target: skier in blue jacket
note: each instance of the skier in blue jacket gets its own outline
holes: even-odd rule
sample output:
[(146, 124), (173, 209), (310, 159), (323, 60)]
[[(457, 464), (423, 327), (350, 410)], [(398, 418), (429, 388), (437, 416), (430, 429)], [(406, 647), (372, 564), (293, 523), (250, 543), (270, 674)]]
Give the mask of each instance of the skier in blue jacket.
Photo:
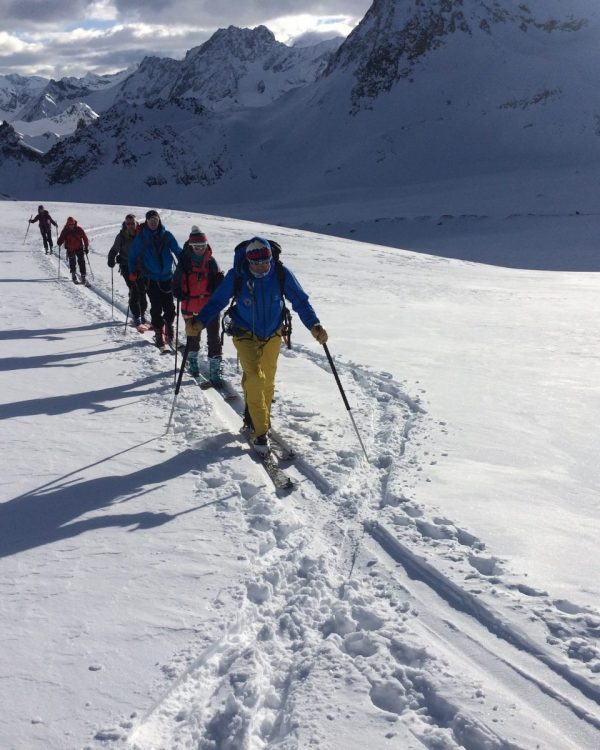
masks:
[(128, 253), (129, 281), (134, 283), (141, 277), (147, 279), (147, 293), (150, 301), (152, 326), (155, 332), (156, 344), (159, 348), (164, 348), (165, 340), (172, 343), (174, 336), (173, 324), (175, 317), (175, 308), (172, 289), (173, 255), (178, 260), (182, 251), (173, 235), (165, 229), (156, 210), (149, 210), (146, 214), (146, 221), (141, 225)]
[[(236, 302), (229, 311), (230, 329), (243, 371), (242, 381), (254, 446), (258, 453), (265, 455), (270, 450), (268, 434), (277, 363), (281, 345), (285, 306), (284, 297), (289, 300), (294, 310), (319, 343), (324, 344), (328, 337), (309, 301), (308, 296), (290, 270), (282, 266), (276, 269), (269, 240), (259, 237), (255, 237), (239, 248), (245, 255), (229, 271), (206, 305), (194, 319), (193, 324), (199, 332), (214, 319), (234, 296)], [(283, 273), (283, 295), (278, 273)]]

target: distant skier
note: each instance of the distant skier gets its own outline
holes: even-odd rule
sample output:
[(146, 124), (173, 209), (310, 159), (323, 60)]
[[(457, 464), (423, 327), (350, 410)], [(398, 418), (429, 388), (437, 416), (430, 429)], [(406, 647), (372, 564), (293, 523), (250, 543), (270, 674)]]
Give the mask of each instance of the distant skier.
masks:
[(57, 223), (46, 210), (43, 205), (38, 205), (38, 214), (33, 218), (29, 220), (29, 224), (39, 222), (39, 229), (42, 237), (45, 253), (46, 254), (53, 253), (52, 225), (58, 227)]
[(149, 210), (146, 214), (146, 221), (141, 225), (128, 253), (129, 280), (136, 283), (139, 277), (148, 280), (147, 292), (150, 301), (152, 325), (155, 331), (156, 345), (162, 350), (165, 346), (165, 340), (170, 344), (174, 338), (175, 305), (173, 301), (172, 280), (173, 254), (178, 261), (182, 251), (173, 235), (165, 229), (156, 210)]
[(68, 217), (65, 225), (62, 230), (58, 239), (58, 246), (60, 247), (64, 244), (66, 249), (69, 266), (73, 282), (77, 284), (76, 268), (78, 264), (81, 277), (81, 283), (89, 287), (89, 283), (86, 279), (86, 267), (85, 256), (89, 251), (89, 240), (84, 230), (78, 226), (77, 221), (72, 217)]
[[(173, 278), (173, 290), (176, 297), (181, 300), (181, 311), (186, 324), (188, 351), (187, 360), (190, 374), (194, 376), (199, 374), (198, 356), (199, 352), (200, 336), (195, 330), (193, 319), (207, 304), (212, 294), (225, 277), (212, 255), (212, 249), (205, 234), (194, 225), (185, 244)], [(207, 340), (209, 363), (209, 378), (212, 384), (218, 387), (223, 384), (222, 367), (222, 350), (220, 334), (220, 319), (218, 315), (207, 325)]]
[(242, 384), (247, 406), (248, 415), (245, 421), (252, 430), (252, 440), (255, 450), (262, 455), (268, 455), (270, 448), (268, 434), (278, 357), (281, 345), (285, 308), (284, 297), (288, 299), (304, 324), (320, 344), (326, 343), (328, 337), (309, 301), (308, 297), (291, 271), (274, 260), (270, 242), (262, 237), (255, 237), (237, 247), (234, 264), (207, 304), (193, 321), (193, 330), (198, 333), (212, 321), (234, 296), (234, 303), (227, 313), (230, 320), (228, 331), (232, 336), (243, 371)]
[(114, 242), (108, 254), (108, 265), (111, 269), (118, 263), (120, 273), (123, 277), (128, 288), (129, 305), (135, 327), (147, 323), (145, 316), (148, 303), (146, 293), (146, 278), (140, 277), (135, 281), (131, 281), (129, 277), (128, 254), (138, 230), (138, 223), (134, 214), (128, 213), (125, 218), (120, 231), (115, 238)]

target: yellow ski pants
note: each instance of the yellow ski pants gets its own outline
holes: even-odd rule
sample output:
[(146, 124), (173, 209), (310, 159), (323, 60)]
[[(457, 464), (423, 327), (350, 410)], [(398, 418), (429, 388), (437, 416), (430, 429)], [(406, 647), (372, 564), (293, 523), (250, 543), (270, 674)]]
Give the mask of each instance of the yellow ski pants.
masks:
[(243, 373), (242, 380), (242, 385), (246, 402), (254, 427), (253, 438), (266, 433), (270, 426), (271, 405), (274, 393), (276, 369), (281, 346), (281, 335), (278, 331), (274, 336), (267, 340), (262, 340), (249, 333), (241, 337), (234, 337), (233, 342), (238, 354)]

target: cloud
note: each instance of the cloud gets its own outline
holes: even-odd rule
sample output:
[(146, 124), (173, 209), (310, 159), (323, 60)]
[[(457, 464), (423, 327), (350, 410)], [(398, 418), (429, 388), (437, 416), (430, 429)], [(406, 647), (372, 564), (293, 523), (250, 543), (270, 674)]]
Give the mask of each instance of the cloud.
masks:
[(309, 43), (310, 35), (317, 41), (340, 34), (345, 37), (369, 8), (369, 0), (331, 0), (327, 2), (290, 0), (232, 0), (228, 3), (220, 3), (213, 0), (52, 0), (0, 0), (0, 15), (3, 19), (4, 32), (0, 39), (0, 74), (42, 75), (57, 78), (67, 75), (81, 76), (88, 72), (112, 73), (140, 62), (144, 56), (151, 55), (181, 59), (188, 50), (203, 43), (220, 27), (267, 25), (278, 39), (288, 44), (298, 43), (303, 46)]
[(213, 0), (113, 0), (122, 20), (148, 20), (150, 16), (161, 21), (172, 22), (188, 21), (195, 24), (201, 20), (202, 24), (215, 28), (232, 24), (238, 26), (255, 26), (280, 17), (304, 14), (315, 16), (331, 16), (337, 14), (359, 18), (363, 16), (371, 3), (367, 0), (277, 0), (231, 0), (227, 2), (217, 2)]
[(77, 18), (85, 18), (87, 9), (95, 4), (95, 0), (60, 0), (53, 2), (46, 0), (0, 0), (0, 15), (3, 19), (5, 27), (12, 27), (18, 30), (32, 30), (41, 25), (46, 26), (53, 26), (64, 23)]

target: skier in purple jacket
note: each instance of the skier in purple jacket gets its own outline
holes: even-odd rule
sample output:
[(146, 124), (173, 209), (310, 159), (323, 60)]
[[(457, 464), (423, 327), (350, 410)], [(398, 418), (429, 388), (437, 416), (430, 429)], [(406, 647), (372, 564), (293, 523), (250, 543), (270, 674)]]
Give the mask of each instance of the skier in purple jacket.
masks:
[(43, 241), (45, 252), (47, 254), (53, 254), (53, 245), (51, 225), (58, 227), (57, 223), (50, 215), (43, 205), (38, 205), (38, 214), (33, 218), (29, 220), (29, 224), (39, 222), (39, 228)]

